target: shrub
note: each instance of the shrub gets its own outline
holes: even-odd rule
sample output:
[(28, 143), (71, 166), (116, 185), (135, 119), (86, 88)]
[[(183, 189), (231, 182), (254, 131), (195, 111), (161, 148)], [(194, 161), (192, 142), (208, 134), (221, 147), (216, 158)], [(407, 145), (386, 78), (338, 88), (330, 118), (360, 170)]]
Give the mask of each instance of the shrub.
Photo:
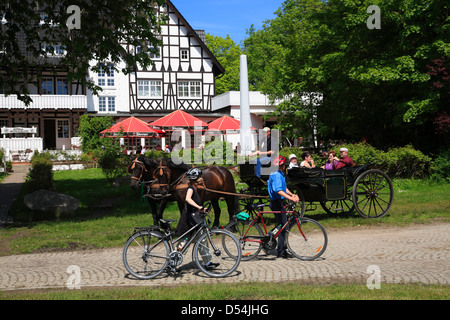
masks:
[(106, 177), (109, 182), (113, 182), (117, 178), (123, 176), (127, 173), (127, 167), (129, 163), (129, 157), (121, 152), (121, 148), (117, 141), (111, 138), (104, 138), (102, 142), (103, 142), (103, 151), (93, 151), (98, 157), (98, 163)]
[(50, 190), (54, 190), (53, 185), (52, 166), (51, 155), (48, 153), (35, 153), (31, 160), (31, 169), (27, 176), (27, 181), (31, 192), (37, 190), (41, 189)]
[(384, 164), (386, 165), (388, 174), (393, 176), (407, 178), (423, 178), (429, 176), (430, 172), (430, 168), (432, 163), (432, 159), (424, 154), (419, 150), (415, 150), (412, 145), (408, 145), (404, 147), (390, 149), (387, 154), (384, 160)]
[(447, 148), (447, 149), (438, 154), (432, 165), (431, 170), (431, 179), (434, 180), (438, 181), (445, 180), (450, 183), (450, 148)]

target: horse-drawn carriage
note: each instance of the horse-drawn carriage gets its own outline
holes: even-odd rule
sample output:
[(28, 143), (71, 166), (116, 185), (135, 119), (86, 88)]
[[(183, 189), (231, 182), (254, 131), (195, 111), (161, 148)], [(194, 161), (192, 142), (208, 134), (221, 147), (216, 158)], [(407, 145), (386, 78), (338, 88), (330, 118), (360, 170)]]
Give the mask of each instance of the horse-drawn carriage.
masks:
[[(301, 210), (302, 215), (307, 211), (315, 210), (319, 203), (327, 213), (350, 213), (356, 210), (363, 218), (378, 218), (384, 216), (389, 210), (393, 201), (393, 185), (387, 174), (380, 170), (375, 168), (373, 164), (364, 165), (334, 170), (295, 168), (287, 170), (286, 180), (288, 188), (300, 198), (296, 211)], [(255, 164), (240, 164), (240, 179), (249, 186), (238, 193), (235, 188), (235, 183), (231, 173), (224, 167), (212, 166), (205, 168), (200, 193), (202, 201), (212, 201), (215, 214), (214, 225), (218, 225), (220, 212), (218, 201), (222, 196), (226, 200), (230, 219), (240, 211), (238, 198), (246, 211), (254, 210), (252, 205), (256, 202), (269, 201), (267, 186), (268, 175), (263, 175), (259, 179), (255, 174)], [(173, 200), (177, 201), (181, 213), (184, 202), (184, 196), (187, 184), (184, 173), (193, 166), (183, 165), (175, 165), (168, 159), (164, 160), (144, 159), (135, 159), (128, 169), (132, 176), (132, 187), (136, 187), (147, 180), (148, 197), (152, 198), (151, 202), (155, 225), (162, 216), (167, 201)], [(156, 203), (162, 204), (157, 212)]]
[[(383, 171), (374, 168), (373, 164), (344, 168), (336, 170), (324, 170), (320, 168), (294, 168), (287, 170), (286, 180), (288, 188), (300, 198), (297, 208), (303, 212), (317, 209), (318, 202), (327, 213), (350, 213), (356, 210), (363, 218), (378, 218), (384, 216), (390, 209), (393, 199), (393, 188), (391, 180)], [(241, 191), (246, 197), (241, 197), (241, 203), (250, 211), (253, 203), (258, 200), (262, 202), (262, 196), (268, 196), (267, 185), (268, 175), (263, 175), (259, 178), (255, 176), (255, 164), (240, 164), (240, 179), (249, 186)], [(254, 194), (255, 198), (247, 196)]]

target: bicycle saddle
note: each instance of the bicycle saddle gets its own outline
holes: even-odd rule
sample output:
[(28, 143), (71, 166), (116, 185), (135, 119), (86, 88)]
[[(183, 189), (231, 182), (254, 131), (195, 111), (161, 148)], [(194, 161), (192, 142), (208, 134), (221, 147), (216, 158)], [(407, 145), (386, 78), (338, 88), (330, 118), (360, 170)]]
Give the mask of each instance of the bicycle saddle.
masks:
[(170, 224), (171, 222), (175, 222), (178, 220), (174, 219), (160, 219), (160, 223), (161, 222), (164, 224)]

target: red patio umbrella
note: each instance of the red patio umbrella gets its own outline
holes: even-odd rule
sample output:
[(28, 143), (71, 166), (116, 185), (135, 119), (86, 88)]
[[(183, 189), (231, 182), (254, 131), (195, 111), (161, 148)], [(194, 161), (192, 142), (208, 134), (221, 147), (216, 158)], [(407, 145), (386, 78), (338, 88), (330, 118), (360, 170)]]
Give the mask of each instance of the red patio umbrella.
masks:
[(199, 124), (203, 127), (208, 127), (207, 123), (206, 123), (195, 117), (181, 110), (177, 110), (153, 122), (149, 123), (149, 126), (164, 127), (184, 127), (193, 128)]
[(139, 119), (134, 117), (130, 117), (120, 122), (115, 124), (108, 129), (107, 129), (99, 133), (104, 136), (108, 133), (116, 134), (119, 132), (123, 131), (124, 135), (131, 137), (138, 137), (156, 135), (160, 132), (152, 128), (145, 122)]
[[(229, 116), (224, 116), (222, 117), (217, 119), (209, 123), (208, 126), (210, 130), (218, 130), (222, 131), (229, 130), (240, 130), (240, 121), (236, 119)], [(253, 127), (251, 127), (252, 130), (257, 130)]]

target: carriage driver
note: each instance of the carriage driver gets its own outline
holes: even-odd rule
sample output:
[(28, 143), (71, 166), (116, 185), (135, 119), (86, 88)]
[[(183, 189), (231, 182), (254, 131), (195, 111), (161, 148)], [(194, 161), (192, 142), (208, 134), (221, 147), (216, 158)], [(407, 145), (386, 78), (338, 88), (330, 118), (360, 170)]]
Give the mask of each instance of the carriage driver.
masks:
[[(286, 199), (294, 201), (296, 204), (299, 200), (299, 197), (291, 192), (287, 187), (285, 177), (286, 163), (286, 159), (282, 156), (277, 156), (273, 162), (273, 165), (278, 166), (279, 170), (271, 174), (268, 181), (268, 190), (270, 198), (270, 207), (272, 211), (284, 211), (283, 200)], [(285, 239), (285, 229), (280, 233), (279, 237), (277, 249), (277, 257), (288, 258), (288, 254), (286, 250)], [(275, 216), (278, 224), (284, 225), (287, 221), (287, 217), (286, 213), (276, 213)]]
[[(181, 214), (180, 221), (177, 227), (176, 232), (177, 236), (180, 236), (198, 223), (202, 220), (201, 214), (204, 210), (201, 198), (197, 191), (197, 187), (202, 174), (201, 170), (197, 168), (192, 168), (187, 171), (186, 176), (189, 181), (189, 185), (187, 188), (185, 199), (186, 202), (183, 210)], [(219, 263), (212, 263), (211, 260), (212, 258), (209, 252), (208, 244), (200, 246), (199, 250), (203, 260), (207, 269), (213, 269), (219, 266)]]

